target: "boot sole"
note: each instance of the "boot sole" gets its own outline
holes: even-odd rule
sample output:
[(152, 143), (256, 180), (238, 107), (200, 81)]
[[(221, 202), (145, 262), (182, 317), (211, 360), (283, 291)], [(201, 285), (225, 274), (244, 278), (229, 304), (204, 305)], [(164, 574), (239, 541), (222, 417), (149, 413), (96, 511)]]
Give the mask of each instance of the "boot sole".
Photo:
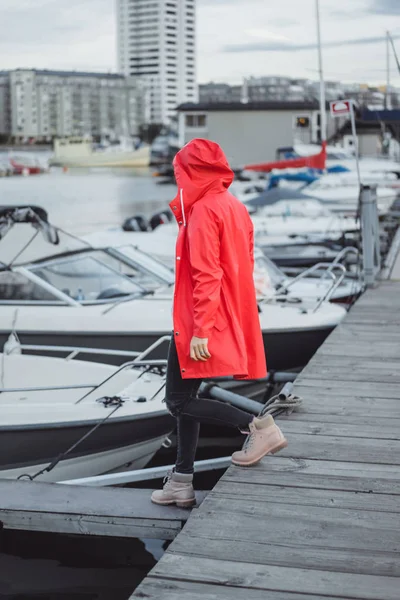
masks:
[(277, 453), (288, 446), (288, 443), (286, 439), (283, 439), (280, 443), (267, 452), (263, 453), (258, 457), (248, 462), (235, 462), (234, 458), (233, 460), (232, 458), (232, 463), (237, 466), (248, 467), (253, 466), (259, 463), (262, 459), (264, 457), (268, 455), (273, 455)]
[(188, 500), (182, 501), (177, 500), (165, 501), (158, 501), (151, 499), (151, 500), (154, 504), (166, 506), (169, 505), (176, 505), (177, 507), (184, 508), (190, 508), (194, 507), (197, 503), (196, 498)]

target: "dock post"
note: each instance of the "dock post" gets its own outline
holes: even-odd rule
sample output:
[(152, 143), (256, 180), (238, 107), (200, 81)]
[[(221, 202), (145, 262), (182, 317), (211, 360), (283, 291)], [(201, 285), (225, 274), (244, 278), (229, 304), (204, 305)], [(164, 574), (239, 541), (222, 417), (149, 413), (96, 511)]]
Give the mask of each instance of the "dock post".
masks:
[(374, 286), (376, 276), (380, 269), (380, 244), (379, 223), (377, 205), (377, 198), (376, 187), (362, 185), (360, 192), (361, 231), (362, 235), (363, 265), (364, 278), (366, 286)]

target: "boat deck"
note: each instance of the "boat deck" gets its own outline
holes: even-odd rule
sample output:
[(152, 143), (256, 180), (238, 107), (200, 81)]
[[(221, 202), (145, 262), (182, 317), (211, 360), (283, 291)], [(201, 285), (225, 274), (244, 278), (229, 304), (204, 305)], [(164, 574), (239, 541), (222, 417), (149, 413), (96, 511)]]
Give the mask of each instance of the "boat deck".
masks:
[(163, 557), (131, 597), (152, 600), (312, 600), (354, 599), (363, 600), (400, 600), (400, 282), (385, 282), (367, 293), (358, 301), (345, 320), (329, 337), (297, 380), (294, 392), (304, 399), (299, 412), (279, 421), (289, 441), (289, 447), (277, 456), (264, 459), (258, 466), (248, 469), (231, 466), (199, 508), (194, 510), (183, 530), (175, 539)]

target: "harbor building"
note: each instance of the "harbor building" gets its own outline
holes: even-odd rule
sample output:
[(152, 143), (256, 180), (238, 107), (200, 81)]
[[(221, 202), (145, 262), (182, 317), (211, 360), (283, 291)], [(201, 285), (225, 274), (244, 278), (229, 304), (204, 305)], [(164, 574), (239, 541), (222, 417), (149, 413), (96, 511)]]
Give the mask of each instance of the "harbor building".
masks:
[[(183, 104), (178, 107), (179, 116), (178, 120), (179, 140), (182, 145), (197, 137), (211, 139), (219, 143), (224, 149), (231, 165), (236, 168), (247, 164), (275, 160), (278, 147), (292, 146), (295, 138), (306, 145), (319, 139), (320, 116), (318, 103), (314, 101), (302, 102), (247, 102)], [(328, 134), (333, 134), (340, 124), (330, 121)]]
[(127, 78), (120, 74), (55, 71), (30, 69), (17, 69), (0, 73), (0, 134), (18, 138), (48, 139), (58, 136), (69, 136), (73, 135), (121, 137), (138, 134), (140, 125), (146, 120), (146, 90), (132, 78)]
[(176, 107), (181, 103), (198, 101), (198, 94), (196, 72), (196, 13), (195, 0), (117, 0), (117, 23), (118, 67), (120, 72), (127, 76), (134, 77), (145, 83), (149, 91), (149, 124), (169, 124), (176, 115)]
[[(266, 162), (276, 160), (278, 149), (287, 149), (296, 144), (318, 143), (320, 139), (320, 105), (316, 100), (306, 101), (223, 102), (215, 103), (182, 104), (178, 108), (178, 121), (179, 145), (184, 145), (194, 138), (199, 137), (214, 140), (222, 146), (231, 165), (237, 169), (247, 164)], [(372, 156), (381, 155), (384, 141), (382, 126), (383, 124), (389, 140), (400, 142), (400, 110), (382, 111), (371, 110), (362, 106), (356, 106), (356, 119), (358, 147), (361, 156)], [(329, 103), (326, 104), (328, 144), (340, 144), (345, 150), (354, 151), (354, 141), (351, 132), (350, 119), (346, 116), (335, 118), (330, 117)]]

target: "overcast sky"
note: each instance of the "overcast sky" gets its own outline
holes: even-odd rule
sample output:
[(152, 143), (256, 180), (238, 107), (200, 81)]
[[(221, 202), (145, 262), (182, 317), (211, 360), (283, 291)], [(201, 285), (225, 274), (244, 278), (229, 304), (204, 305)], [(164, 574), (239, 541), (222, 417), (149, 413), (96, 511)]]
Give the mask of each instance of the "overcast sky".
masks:
[[(198, 30), (198, 73), (200, 82), (213, 81), (240, 82), (245, 75), (282, 75), (316, 78), (317, 58), (316, 47), (315, 0), (197, 0)], [(0, 69), (23, 67), (116, 71), (115, 0), (0, 0)], [(400, 0), (320, 0), (325, 72), (326, 79), (377, 83), (385, 81), (385, 47), (383, 38), (387, 29), (397, 38), (395, 42), (400, 56)], [(392, 83), (400, 87), (400, 78), (392, 60)]]

